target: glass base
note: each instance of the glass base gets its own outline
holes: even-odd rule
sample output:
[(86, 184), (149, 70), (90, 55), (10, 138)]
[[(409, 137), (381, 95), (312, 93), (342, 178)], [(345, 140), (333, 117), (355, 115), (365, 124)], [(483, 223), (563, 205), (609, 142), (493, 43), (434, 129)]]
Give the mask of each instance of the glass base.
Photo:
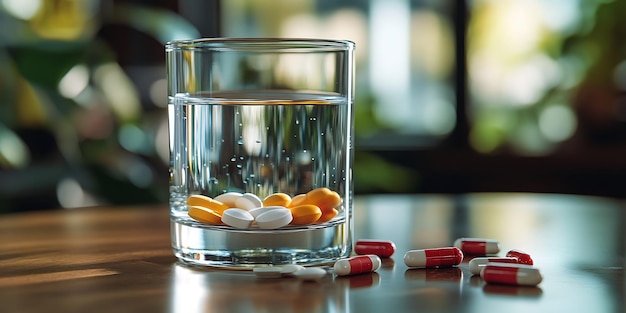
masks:
[(341, 258), (348, 257), (352, 249), (351, 236), (347, 230), (346, 223), (342, 220), (320, 225), (298, 226), (291, 226), (275, 230), (248, 229), (244, 230), (235, 229), (228, 226), (216, 226), (201, 224), (185, 216), (180, 217), (171, 216), (171, 231), (172, 245), (175, 256), (186, 264), (239, 269), (251, 269), (255, 267), (294, 264), (310, 266), (328, 265)]

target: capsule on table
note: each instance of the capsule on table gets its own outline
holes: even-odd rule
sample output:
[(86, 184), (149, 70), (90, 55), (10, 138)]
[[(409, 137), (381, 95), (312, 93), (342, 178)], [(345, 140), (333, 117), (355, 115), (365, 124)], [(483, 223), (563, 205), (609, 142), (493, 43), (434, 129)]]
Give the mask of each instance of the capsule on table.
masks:
[(500, 250), (500, 245), (498, 241), (492, 239), (476, 238), (458, 238), (452, 245), (462, 250), (464, 254), (471, 255), (488, 255), (497, 254)]
[(380, 258), (376, 255), (360, 255), (345, 259), (341, 259), (335, 262), (334, 267), (334, 273), (340, 276), (351, 275), (355, 275), (364, 273), (368, 273), (376, 271), (380, 268), (381, 264)]
[(509, 263), (522, 264), (517, 258), (511, 257), (478, 257), (470, 260), (469, 263), (469, 269), (471, 273), (475, 275), (479, 275), (481, 270), (486, 264), (491, 263)]
[(382, 240), (360, 239), (355, 243), (355, 247), (354, 249), (356, 254), (363, 255), (371, 254), (376, 255), (383, 258), (387, 258), (394, 254), (396, 248), (395, 244), (391, 241)]
[(412, 250), (408, 251), (404, 256), (404, 261), (407, 266), (413, 268), (451, 267), (461, 263), (463, 259), (463, 253), (458, 247), (445, 247), (443, 248)]
[(532, 258), (529, 254), (519, 250), (514, 249), (507, 252), (506, 257), (511, 257), (516, 258), (518, 259), (518, 263), (522, 264), (533, 265), (534, 263)]
[(480, 274), (481, 278), (487, 283), (512, 285), (527, 286), (536, 286), (541, 282), (543, 277), (538, 269), (532, 266), (523, 264), (488, 263), (481, 269)]

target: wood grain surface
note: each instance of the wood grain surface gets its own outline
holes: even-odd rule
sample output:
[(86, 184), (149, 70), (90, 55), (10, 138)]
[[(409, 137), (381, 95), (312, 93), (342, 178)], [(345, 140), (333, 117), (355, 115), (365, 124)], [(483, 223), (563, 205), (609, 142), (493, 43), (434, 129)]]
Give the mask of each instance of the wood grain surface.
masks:
[[(342, 277), (330, 273), (318, 282), (305, 282), (294, 278), (260, 279), (250, 272), (188, 266), (177, 262), (170, 248), (169, 212), (167, 206), (119, 207), (103, 207), (0, 215), (0, 312), (505, 312), (624, 312), (625, 285), (624, 270), (625, 207), (621, 201), (603, 198), (542, 194), (474, 194), (470, 195), (387, 195), (357, 196), (355, 203), (355, 239), (381, 239), (395, 241), (397, 249), (392, 258), (384, 259), (382, 268), (374, 273)], [(520, 249), (531, 254), (545, 279), (536, 287), (519, 287), (490, 285), (470, 273), (467, 264), (469, 257), (458, 267), (446, 269), (410, 269), (403, 262), (403, 254), (412, 249), (448, 246), (458, 237), (480, 237), (498, 239), (502, 245), (501, 255), (511, 249)]]

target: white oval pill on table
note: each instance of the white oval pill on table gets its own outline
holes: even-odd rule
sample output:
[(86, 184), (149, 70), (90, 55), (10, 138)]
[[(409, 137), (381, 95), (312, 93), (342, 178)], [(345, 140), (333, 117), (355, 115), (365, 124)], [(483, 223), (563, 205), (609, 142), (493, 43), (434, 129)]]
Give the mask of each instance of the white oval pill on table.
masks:
[(253, 269), (253, 272), (257, 277), (262, 278), (278, 278), (282, 277), (282, 271), (281, 267), (277, 267), (271, 266), (269, 267), (257, 267)]
[(288, 225), (292, 221), (293, 217), (289, 209), (274, 209), (276, 210), (271, 210), (258, 215), (255, 220), (257, 225), (262, 229), (276, 229)]
[(251, 209), (262, 207), (262, 201), (259, 197), (254, 194), (250, 193), (244, 193), (241, 197), (237, 198), (235, 202), (235, 207), (250, 211)]
[(284, 276), (294, 276), (295, 273), (300, 270), (305, 269), (305, 267), (300, 265), (292, 264), (289, 264), (281, 266), (281, 274)]
[(255, 218), (247, 211), (242, 209), (235, 208), (231, 208), (224, 211), (222, 217), (222, 222), (227, 225), (237, 228), (244, 229), (250, 228), (251, 225)]
[(238, 192), (229, 192), (222, 194), (215, 197), (214, 200), (218, 201), (225, 204), (230, 208), (232, 208), (236, 207), (235, 202), (236, 204), (236, 200), (242, 196), (243, 196), (243, 194)]
[(280, 206), (265, 206), (267, 207), (263, 207), (255, 208), (249, 211), (255, 218), (261, 214), (266, 212), (269, 211), (279, 209), (287, 209), (287, 208)]
[(293, 275), (299, 279), (304, 280), (312, 281), (316, 281), (321, 279), (325, 276), (327, 275), (327, 271), (319, 267), (310, 267), (312, 268), (307, 268), (301, 269), (295, 272), (294, 273)]

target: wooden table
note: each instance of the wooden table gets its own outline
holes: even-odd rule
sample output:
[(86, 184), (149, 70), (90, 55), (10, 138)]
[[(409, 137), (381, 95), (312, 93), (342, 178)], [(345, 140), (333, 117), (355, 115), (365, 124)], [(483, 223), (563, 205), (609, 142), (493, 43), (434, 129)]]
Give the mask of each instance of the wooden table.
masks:
[[(382, 195), (357, 197), (355, 207), (355, 237), (391, 240), (397, 244), (396, 252), (377, 273), (346, 277), (328, 276), (318, 282), (302, 282), (294, 278), (276, 279), (258, 279), (251, 272), (189, 267), (178, 263), (170, 251), (168, 210), (165, 206), (147, 207), (108, 207), (36, 212), (0, 216), (0, 312), (338, 312), (623, 312), (626, 283), (624, 276), (625, 252), (625, 206), (621, 201), (601, 198), (540, 194), (473, 194), (456, 196), (436, 195)], [(408, 269), (401, 258), (410, 249), (450, 246), (455, 239), (462, 236), (498, 239), (502, 246), (502, 254), (511, 249), (520, 249), (531, 254), (545, 278), (537, 288), (488, 285), (470, 273), (466, 262), (452, 269)]]

